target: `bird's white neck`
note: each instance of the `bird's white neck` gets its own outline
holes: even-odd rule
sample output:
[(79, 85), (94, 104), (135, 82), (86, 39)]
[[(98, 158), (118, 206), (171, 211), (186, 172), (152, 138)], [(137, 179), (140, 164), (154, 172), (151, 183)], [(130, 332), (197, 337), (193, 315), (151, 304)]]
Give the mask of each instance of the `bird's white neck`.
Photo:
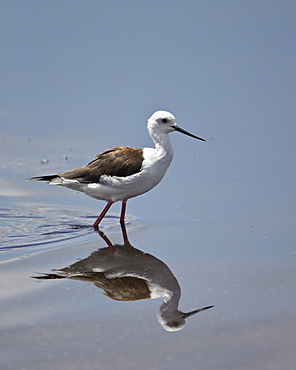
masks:
[(164, 157), (168, 157), (171, 160), (173, 157), (174, 153), (172, 145), (170, 141), (169, 135), (167, 133), (159, 132), (153, 132), (152, 130), (148, 130), (151, 137), (154, 142), (156, 151), (161, 155)]

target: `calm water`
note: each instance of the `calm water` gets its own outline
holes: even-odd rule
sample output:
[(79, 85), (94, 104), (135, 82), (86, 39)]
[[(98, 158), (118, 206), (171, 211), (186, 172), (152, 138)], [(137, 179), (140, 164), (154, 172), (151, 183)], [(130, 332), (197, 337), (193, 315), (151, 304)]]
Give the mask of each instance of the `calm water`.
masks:
[[(295, 329), (296, 310), (295, 247), (296, 163), (295, 2), (172, 1), (126, 2), (74, 1), (53, 2), (1, 1), (0, 136), (0, 313), (0, 370), (112, 370), (116, 369), (169, 370), (290, 370), (295, 368)], [(118, 220), (121, 205), (115, 204), (102, 224), (103, 236), (94, 231), (91, 226), (105, 204), (68, 189), (36, 182), (25, 182), (26, 178), (66, 171), (84, 165), (101, 151), (119, 145), (152, 146), (145, 127), (148, 117), (159, 108), (172, 111), (179, 126), (208, 141), (201, 142), (177, 133), (170, 134), (176, 155), (163, 181), (152, 191), (127, 203), (127, 238), (123, 236)], [(188, 318), (183, 329), (176, 332), (167, 331), (169, 325), (181, 327), (185, 323), (180, 312), (186, 313), (208, 306), (215, 306)], [(156, 299), (146, 299), (150, 289)]]
[[(121, 274), (139, 275), (139, 271), (145, 271), (147, 280), (171, 291), (177, 310), (187, 312), (210, 305), (215, 307), (188, 318), (185, 328), (177, 332), (166, 331), (161, 324), (158, 312), (163, 301), (162, 297), (150, 300), (137, 281), (120, 281), (120, 287), (108, 284), (100, 271), (108, 270), (111, 277), (114, 270), (115, 258), (106, 240), (90, 227), (104, 204), (70, 190), (41, 183), (24, 182), (24, 178), (37, 174), (52, 173), (54, 167), (66, 169), (82, 164), (85, 148), (80, 159), (69, 153), (66, 160), (61, 148), (48, 148), (50, 161), (44, 161), (43, 150), (23, 140), (8, 161), (5, 147), (2, 156), (5, 160), (1, 170), (1, 237), (1, 360), (5, 369), (60, 369), (74, 368), (101, 369), (121, 368), (166, 369), (195, 368), (197, 362), (201, 368), (226, 369), (290, 369), (294, 356), (295, 337), (293, 330), (295, 299), (294, 232), (290, 216), (289, 193), (283, 194), (272, 214), (273, 189), (262, 188), (255, 183), (240, 182), (219, 174), (219, 180), (209, 171), (201, 170), (201, 160), (192, 155), (189, 168), (195, 165), (198, 171), (188, 171), (182, 167), (182, 151), (176, 150), (176, 158), (164, 181), (151, 192), (128, 202), (126, 229), (132, 252), (126, 252), (118, 217), (120, 205), (115, 205), (101, 227), (119, 255)], [(73, 276), (62, 275), (60, 279), (35, 279), (72, 265)], [(137, 267), (133, 265), (141, 255), (150, 257)], [(14, 140), (7, 138), (7, 148), (14, 148)], [(186, 144), (196, 151), (196, 142), (190, 140)], [(116, 299), (102, 294), (104, 290), (115, 295)], [(88, 276), (91, 269), (97, 270), (97, 276)], [(206, 155), (204, 147), (198, 146), (202, 157)], [(131, 298), (121, 298), (131, 295), (131, 285), (136, 292)], [(107, 262), (105, 253), (112, 255)]]

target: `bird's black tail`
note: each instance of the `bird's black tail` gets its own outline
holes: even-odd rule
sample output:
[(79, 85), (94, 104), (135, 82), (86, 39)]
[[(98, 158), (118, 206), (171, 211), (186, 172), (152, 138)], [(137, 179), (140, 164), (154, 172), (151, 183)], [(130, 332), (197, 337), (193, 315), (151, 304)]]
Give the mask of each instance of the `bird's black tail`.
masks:
[(47, 273), (49, 274), (45, 274), (40, 276), (31, 276), (31, 278), (40, 279), (61, 279), (66, 277), (55, 275), (57, 274), (53, 274)]
[(26, 180), (28, 181), (50, 181), (57, 177), (57, 175), (45, 175), (47, 176), (33, 177)]

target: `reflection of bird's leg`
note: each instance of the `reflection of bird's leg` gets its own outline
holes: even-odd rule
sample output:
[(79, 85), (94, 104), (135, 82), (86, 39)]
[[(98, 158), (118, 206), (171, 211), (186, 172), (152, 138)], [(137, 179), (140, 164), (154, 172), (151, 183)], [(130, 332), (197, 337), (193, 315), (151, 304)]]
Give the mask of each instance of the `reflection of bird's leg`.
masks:
[(116, 251), (112, 243), (104, 233), (104, 232), (98, 229), (97, 231), (98, 233), (106, 243), (111, 250), (113, 254)]
[(121, 222), (120, 225), (121, 225), (123, 240), (125, 245), (128, 244), (130, 244), (128, 238), (127, 233), (124, 222)]

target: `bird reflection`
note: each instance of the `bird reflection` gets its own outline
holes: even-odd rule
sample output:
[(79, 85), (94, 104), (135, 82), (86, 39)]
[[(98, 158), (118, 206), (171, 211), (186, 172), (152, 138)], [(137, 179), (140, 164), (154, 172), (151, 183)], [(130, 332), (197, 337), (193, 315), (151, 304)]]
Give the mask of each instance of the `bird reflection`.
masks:
[(51, 270), (54, 272), (33, 278), (42, 279), (58, 279), (63, 278), (79, 280), (93, 283), (94, 285), (103, 290), (105, 295), (112, 299), (120, 301), (133, 301), (141, 299), (147, 299), (162, 298), (163, 301), (158, 310), (157, 316), (159, 322), (166, 331), (177, 331), (182, 329), (185, 325), (187, 318), (199, 312), (214, 307), (209, 306), (186, 313), (179, 311), (178, 309), (181, 293), (180, 285), (171, 271), (165, 263), (151, 255), (133, 247), (129, 242), (124, 224), (121, 224), (124, 244), (113, 244), (102, 231), (98, 231), (99, 235), (103, 238), (108, 246), (92, 252), (90, 256), (71, 265), (62, 269), (56, 270)]

